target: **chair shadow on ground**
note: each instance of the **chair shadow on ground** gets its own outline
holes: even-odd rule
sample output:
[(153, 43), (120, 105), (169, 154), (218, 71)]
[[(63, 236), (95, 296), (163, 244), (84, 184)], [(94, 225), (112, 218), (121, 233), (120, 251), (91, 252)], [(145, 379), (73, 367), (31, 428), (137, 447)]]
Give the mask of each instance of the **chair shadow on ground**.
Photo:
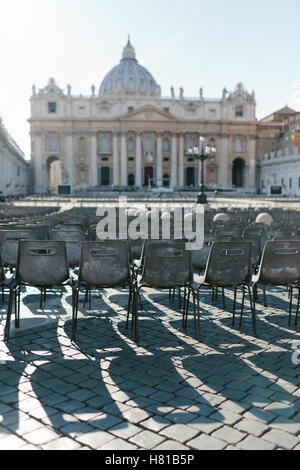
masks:
[[(204, 321), (209, 336), (207, 353), (203, 353), (176, 333), (181, 330), (181, 316), (172, 322), (163, 310), (165, 306), (156, 296), (155, 304), (144, 301), (147, 310), (141, 312), (139, 321), (142, 352), (136, 352), (133, 346), (131, 330), (126, 330), (124, 322), (114, 311), (78, 319), (76, 347), (87, 359), (65, 359), (57, 333), (58, 322), (53, 321), (53, 325), (47, 327), (48, 339), (37, 345), (33, 342), (38, 330), (32, 329), (32, 348), (27, 335), (31, 333), (28, 329), (24, 338), (17, 333), (9, 343), (10, 354), (16, 362), (0, 365), (0, 369), (15, 372), (7, 385), (13, 388), (9, 403), (14, 405), (15, 421), (10, 414), (8, 423), (4, 413), (1, 426), (14, 430), (18, 430), (18, 382), (28, 363), (45, 360), (45, 364), (38, 364), (30, 379), (34, 391), (55, 430), (65, 428), (64, 434), (82, 432), (81, 414), (86, 414), (88, 409), (96, 413), (106, 413), (93, 419), (93, 425), (83, 432), (95, 432), (100, 429), (108, 430), (117, 423), (120, 428), (126, 428), (128, 424), (126, 416), (122, 416), (121, 404), (127, 401), (146, 412), (146, 416), (160, 422), (167, 406), (173, 410), (165, 417), (174, 423), (201, 423), (206, 421), (206, 416), (214, 413), (213, 420), (226, 421), (222, 411), (211, 395), (205, 397), (207, 389), (237, 404), (243, 403), (255, 413), (257, 396), (251, 397), (251, 388), (257, 385), (255, 380), (260, 377), (254, 366), (261, 367), (279, 379), (278, 370), (286, 365), (291, 366), (290, 357), (283, 357), (283, 352), (260, 351), (256, 345), (229, 329), (209, 321)], [(263, 377), (263, 387), (272, 386), (275, 393), (287, 396), (286, 390), (268, 377)], [(55, 374), (58, 370), (63, 373), (58, 386), (47, 393), (47, 383), (61, 376)], [(70, 337), (71, 321), (66, 321), (64, 328), (65, 334)], [(188, 335), (193, 336), (192, 319), (189, 319)], [(243, 353), (250, 353), (250, 364), (241, 357)], [(236, 389), (248, 396), (245, 403)], [(122, 394), (119, 402), (113, 393), (118, 391)], [(291, 377), (290, 382), (296, 386), (296, 377)], [(70, 391), (75, 394), (64, 399)], [(120, 419), (112, 421), (111, 416)], [(44, 357), (42, 351), (49, 352)], [(225, 347), (234, 344), (232, 348)]]

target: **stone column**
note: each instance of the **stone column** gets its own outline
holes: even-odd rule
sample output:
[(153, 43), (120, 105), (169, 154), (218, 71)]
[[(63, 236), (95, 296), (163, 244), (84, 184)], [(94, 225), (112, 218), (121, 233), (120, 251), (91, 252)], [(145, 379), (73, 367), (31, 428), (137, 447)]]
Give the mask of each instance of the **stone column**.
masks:
[(173, 134), (172, 135), (172, 140), (171, 159), (171, 188), (174, 189), (176, 188), (177, 184), (177, 134), (175, 133)]
[(163, 170), (162, 151), (162, 133), (158, 132), (157, 135), (157, 168), (156, 179), (156, 183), (158, 187), (162, 187), (163, 185)]
[(136, 173), (135, 184), (138, 188), (142, 186), (142, 135), (139, 131), (136, 135)]
[(221, 134), (220, 139), (220, 148), (221, 149), (217, 148), (217, 152), (219, 156), (219, 184), (220, 188), (228, 188), (232, 186), (232, 182), (229, 181), (228, 169), (229, 159), (229, 135), (227, 134)]
[(65, 149), (66, 147), (66, 159), (65, 163), (68, 176), (66, 184), (71, 185), (73, 191), (75, 182), (74, 175), (74, 161), (73, 144), (73, 140), (74, 132), (70, 131), (66, 131), (68, 132), (65, 132), (66, 142)]
[(256, 193), (256, 135), (250, 135), (249, 140), (249, 175), (248, 182), (250, 191)]
[(127, 173), (127, 134), (128, 133), (124, 132), (121, 135), (121, 182), (122, 186), (127, 186), (128, 182)]
[(91, 138), (90, 151), (91, 151), (90, 162), (90, 183), (92, 187), (97, 187), (98, 185), (98, 158), (97, 137), (97, 133), (95, 132), (91, 132), (90, 134)]
[(115, 186), (119, 186), (120, 182), (119, 177), (119, 133), (115, 132), (113, 134), (113, 185)]
[(35, 150), (34, 169), (35, 191), (36, 194), (44, 194), (47, 189), (47, 171), (46, 162), (44, 162), (43, 141), (44, 134), (40, 130), (34, 134), (35, 136)]
[(179, 186), (182, 187), (184, 186), (184, 161), (185, 157), (184, 140), (184, 134), (181, 133), (179, 137)]

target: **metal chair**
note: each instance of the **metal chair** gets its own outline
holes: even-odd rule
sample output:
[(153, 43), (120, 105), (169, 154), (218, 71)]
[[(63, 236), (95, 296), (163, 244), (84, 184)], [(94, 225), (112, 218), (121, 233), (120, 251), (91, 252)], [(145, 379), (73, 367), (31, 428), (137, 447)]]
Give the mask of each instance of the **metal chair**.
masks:
[(98, 289), (129, 287), (128, 311), (130, 310), (133, 294), (133, 288), (130, 270), (129, 261), (130, 253), (128, 241), (124, 240), (111, 240), (109, 241), (87, 242), (82, 242), (82, 248), (75, 307), (72, 324), (72, 341), (75, 341), (76, 335), (78, 311), (79, 295), (81, 286), (85, 289), (85, 302), (89, 299), (91, 309), (91, 289)]
[(31, 230), (1, 230), (0, 235), (1, 253), (4, 266), (8, 267), (12, 269), (16, 267), (17, 261), (19, 244), (20, 240), (40, 240), (40, 232), (38, 231), (35, 232)]
[(195, 291), (197, 302), (198, 315), (200, 315), (200, 292), (203, 286), (207, 286), (211, 288), (234, 288), (233, 317), (232, 326), (235, 327), (235, 320), (237, 297), (237, 291), (238, 287), (242, 287), (243, 296), (241, 312), (240, 328), (242, 323), (244, 309), (245, 295), (245, 288), (247, 288), (250, 301), (251, 310), (254, 333), (256, 337), (256, 320), (253, 305), (250, 284), (252, 277), (251, 252), (252, 248), (252, 242), (235, 242), (216, 242), (213, 244), (205, 274), (197, 281), (198, 286)]
[[(19, 327), (20, 319), (20, 309), (21, 287), (28, 286), (36, 287), (41, 289), (54, 288), (65, 286), (70, 286), (72, 289), (72, 294), (73, 316), (74, 314), (75, 298), (76, 292), (73, 280), (69, 274), (66, 249), (65, 243), (61, 241), (20, 241), (18, 255), (16, 270), (15, 289), (14, 287), (16, 307), (16, 327)], [(10, 322), (10, 315), (8, 315), (5, 329), (6, 333), (6, 340), (9, 336)], [(43, 297), (41, 294), (40, 309), (44, 308), (42, 302)]]
[[(293, 291), (296, 285), (299, 290), (300, 274), (300, 241), (290, 240), (281, 240), (276, 241), (271, 241), (267, 242), (264, 251), (260, 268), (258, 274), (252, 277), (254, 296), (254, 306), (258, 298), (257, 293), (257, 286), (261, 284), (264, 288), (264, 306), (268, 306), (265, 288), (268, 286), (283, 286), (288, 287), (290, 294), (289, 321), (289, 326), (291, 322), (293, 299)], [(297, 326), (299, 313), (299, 307), (300, 301), (298, 301), (295, 326)]]
[[(145, 245), (142, 263), (142, 275), (140, 281), (136, 283), (134, 291), (133, 308), (133, 320), (135, 332), (135, 341), (137, 345), (139, 341), (138, 318), (138, 307), (141, 290), (145, 288), (151, 288), (164, 290), (180, 289), (185, 288), (184, 315), (188, 309), (187, 298), (187, 290), (192, 289), (193, 278), (192, 261), (191, 251), (186, 251), (185, 242), (171, 241), (149, 241)], [(196, 309), (194, 304), (195, 337), (198, 338), (198, 331), (196, 321)], [(127, 328), (129, 320), (129, 313), (128, 311), (127, 322)]]
[[(13, 303), (14, 287), (14, 280), (13, 278), (10, 280), (6, 278), (5, 272), (1, 256), (0, 254), (0, 285), (2, 289), (2, 302), (4, 302), (4, 289), (8, 289), (9, 291), (9, 296), (7, 312), (7, 318), (10, 318), (11, 316), (12, 307)], [(7, 328), (5, 328), (4, 333), (4, 340), (6, 343), (8, 337), (7, 332)]]
[(261, 258), (260, 242), (260, 238), (255, 236), (246, 236), (244, 237), (233, 237), (229, 240), (235, 242), (249, 242), (252, 244), (251, 257), (251, 264), (254, 269), (256, 269), (259, 265)]
[(50, 233), (50, 240), (59, 241), (63, 241), (66, 243), (67, 255), (68, 263), (70, 268), (78, 268), (80, 263), (81, 255), (81, 246), (83, 241), (86, 241), (86, 235), (80, 230), (68, 231), (61, 229), (56, 230), (52, 230)]

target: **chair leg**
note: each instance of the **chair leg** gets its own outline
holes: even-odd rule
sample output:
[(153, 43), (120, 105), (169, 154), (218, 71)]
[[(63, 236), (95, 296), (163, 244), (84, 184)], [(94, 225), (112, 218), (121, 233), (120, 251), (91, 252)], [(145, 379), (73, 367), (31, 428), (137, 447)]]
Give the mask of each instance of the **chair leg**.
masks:
[(138, 347), (139, 344), (139, 337), (138, 318), (138, 301), (140, 294), (140, 290), (141, 289), (137, 288), (135, 294), (134, 292), (133, 311), (134, 329), (134, 334), (135, 342)]
[(185, 315), (184, 328), (186, 331), (187, 325), (188, 317), (190, 301), (190, 298), (191, 292), (189, 287), (187, 290), (188, 291), (186, 305)]
[(293, 299), (293, 286), (290, 286), (289, 293), (290, 291), (290, 297), (289, 314), (289, 326), (291, 326), (292, 311)]
[(234, 291), (234, 296), (233, 311), (233, 317), (232, 326), (234, 329), (235, 325), (235, 318), (236, 308), (237, 292), (237, 288), (235, 288)]
[(10, 328), (11, 317), (12, 311), (14, 294), (14, 290), (11, 288), (9, 293), (9, 297), (8, 306), (7, 315), (4, 333), (4, 342), (7, 343), (9, 338)]
[(254, 299), (252, 297), (250, 285), (248, 285), (248, 291), (250, 303), (252, 320), (254, 333), (254, 336), (257, 337), (256, 320), (256, 307)]
[(300, 287), (298, 287), (298, 297), (297, 308), (296, 313), (295, 324), (295, 328), (299, 327), (298, 326), (299, 313), (300, 301)]
[(86, 304), (88, 301), (88, 297), (89, 291), (87, 287), (86, 289), (85, 296), (83, 306), (84, 310), (86, 308)]
[(78, 316), (79, 298), (79, 288), (75, 289), (74, 290), (74, 306), (72, 318), (72, 328), (71, 341), (74, 342), (75, 342), (76, 338), (77, 322)]
[(132, 286), (130, 284), (129, 289), (129, 294), (128, 305), (127, 314), (126, 329), (128, 330), (129, 321), (130, 311), (131, 303), (133, 294), (132, 290)]
[(222, 288), (222, 295), (223, 309), (226, 310), (226, 301), (225, 292), (225, 288)]
[(266, 307), (267, 309), (268, 305), (266, 290), (266, 286), (264, 284), (263, 289), (264, 303), (264, 307)]
[(242, 301), (241, 313), (240, 322), (240, 326), (239, 324), (240, 329), (242, 328), (243, 318), (244, 309), (245, 299), (245, 288), (243, 285), (242, 287), (243, 296)]

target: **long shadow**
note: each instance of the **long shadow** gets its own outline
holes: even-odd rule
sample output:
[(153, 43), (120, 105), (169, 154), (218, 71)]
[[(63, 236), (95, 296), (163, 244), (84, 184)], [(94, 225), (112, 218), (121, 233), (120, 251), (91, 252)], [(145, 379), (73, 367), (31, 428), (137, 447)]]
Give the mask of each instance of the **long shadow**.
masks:
[[(231, 329), (231, 318), (222, 319), (217, 323), (213, 322), (213, 318), (201, 322), (201, 343), (217, 351), (217, 354), (211, 353), (204, 355), (192, 355), (182, 361), (183, 369), (191, 373), (209, 388), (238, 404), (245, 400), (244, 407), (251, 407), (253, 414), (260, 416), (260, 409), (255, 405), (260, 402), (266, 406), (277, 400), (287, 404), (276, 410), (276, 405), (272, 409), (274, 416), (278, 413), (292, 419), (300, 410), (300, 405), (294, 405), (290, 393), (280, 384), (279, 379), (283, 376), (285, 370), (295, 369), (291, 360), (292, 351), (261, 351), (260, 347), (250, 341), (246, 337)], [(278, 330), (279, 325), (268, 325), (269, 335), (275, 345), (277, 344)], [(285, 380), (298, 388), (299, 384), (300, 369), (298, 374), (292, 372)], [(259, 397), (258, 388), (267, 389), (271, 387), (272, 392), (267, 399), (263, 396)], [(280, 339), (296, 339), (292, 332), (285, 332), (281, 329)], [(274, 375), (273, 380), (258, 373), (256, 367)], [(167, 322), (175, 329), (180, 329), (181, 319)], [(265, 323), (257, 319), (257, 326), (258, 332), (265, 327)], [(193, 331), (193, 321), (191, 318), (188, 322), (188, 331)], [(250, 335), (252, 326), (248, 311), (248, 327)], [(243, 360), (245, 352), (253, 366)], [(160, 308), (158, 303), (155, 308)], [(249, 352), (253, 353), (249, 357)]]

